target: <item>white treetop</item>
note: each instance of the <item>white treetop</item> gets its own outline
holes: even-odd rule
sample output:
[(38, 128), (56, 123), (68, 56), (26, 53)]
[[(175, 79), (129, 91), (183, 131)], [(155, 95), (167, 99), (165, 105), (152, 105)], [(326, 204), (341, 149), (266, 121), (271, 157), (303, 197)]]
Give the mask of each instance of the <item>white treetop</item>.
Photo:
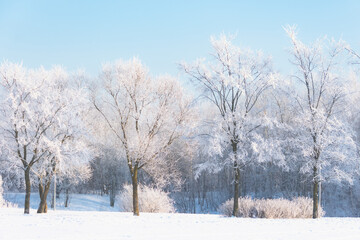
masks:
[(148, 70), (144, 67), (138, 59), (135, 58), (127, 62), (119, 61), (113, 64), (108, 64), (104, 65), (101, 77), (104, 85), (104, 92), (100, 92), (94, 102), (95, 106), (103, 116), (111, 130), (120, 142), (122, 147), (122, 151), (125, 155), (129, 165), (136, 165), (140, 168), (148, 164), (158, 161), (160, 157), (173, 142), (183, 134), (184, 126), (188, 120), (189, 106), (190, 102), (184, 98), (181, 90), (181, 86), (171, 77), (167, 76), (151, 79), (148, 74)]
[[(241, 168), (246, 164), (254, 160), (261, 161), (272, 158), (260, 153), (267, 147), (264, 143), (265, 139), (258, 131), (266, 125), (271, 126), (270, 121), (266, 116), (265, 108), (258, 105), (264, 93), (277, 84), (278, 76), (272, 70), (270, 58), (264, 56), (260, 51), (254, 52), (250, 50), (241, 48), (233, 45), (230, 38), (223, 35), (218, 38), (211, 37), (211, 41), (214, 51), (212, 55), (213, 58), (208, 61), (204, 59), (197, 60), (194, 64), (182, 64), (184, 71), (190, 76), (192, 80), (198, 84), (203, 92), (205, 97), (211, 101), (217, 109), (219, 114), (215, 115), (212, 129), (210, 134), (211, 138), (210, 143), (206, 149), (211, 155), (221, 155), (226, 154), (227, 163), (236, 163)], [(204, 167), (213, 166), (219, 166), (218, 170), (222, 169), (223, 163), (208, 162)], [(230, 153), (232, 145), (237, 145), (237, 150)]]
[(295, 147), (301, 149), (301, 156), (297, 159), (303, 162), (301, 171), (311, 175), (317, 181), (328, 180), (352, 182), (352, 178), (356, 165), (357, 149), (353, 131), (348, 124), (346, 120), (347, 112), (349, 109), (347, 105), (350, 96), (352, 83), (346, 70), (345, 62), (343, 53), (347, 46), (345, 42), (325, 39), (318, 40), (315, 44), (308, 46), (303, 43), (297, 38), (296, 30), (293, 26), (285, 29), (291, 40), (293, 46), (291, 50), (292, 59), (291, 60), (297, 70), (292, 76), (295, 81), (289, 93), (295, 98), (295, 104), (297, 111), (294, 121), (298, 132), (296, 134), (294, 140)]
[[(18, 167), (25, 169), (31, 165), (42, 161), (45, 165), (46, 159), (56, 158), (58, 162), (65, 162), (64, 166), (58, 166), (65, 170), (66, 166), (65, 159), (72, 160), (76, 159), (77, 155), (82, 155), (81, 159), (85, 159), (83, 155), (88, 153), (84, 143), (78, 139), (84, 135), (84, 129), (81, 117), (81, 112), (86, 96), (83, 90), (79, 90), (71, 85), (71, 78), (61, 67), (55, 67), (49, 71), (42, 68), (34, 70), (25, 68), (20, 64), (16, 64), (5, 62), (0, 67), (0, 72), (2, 92), (2, 97), (1, 112), (2, 116), (1, 127), (2, 138), (1, 147), (7, 153), (6, 158)], [(43, 164), (39, 169), (45, 166)]]
[(61, 67), (55, 67), (49, 70), (43, 68), (35, 69), (28, 69), (19, 64), (4, 62), (0, 67), (1, 101), (1, 109), (0, 132), (2, 136), (0, 144), (3, 154), (11, 167), (24, 169), (28, 196), (30, 188), (30, 172), (35, 173), (38, 177), (45, 176), (51, 177), (55, 171), (61, 171), (69, 174), (75, 166), (84, 164), (89, 158), (84, 157), (88, 152), (86, 145), (82, 143), (81, 138), (84, 134), (82, 130), (81, 110), (82, 102), (86, 98), (80, 90), (73, 86), (72, 78)]
[[(114, 136), (116, 136), (119, 151), (123, 157), (127, 162), (132, 179), (134, 190), (134, 199), (137, 199), (137, 171), (143, 168), (153, 177), (155, 181), (163, 181), (171, 175), (169, 174), (157, 174), (163, 172), (164, 168), (171, 159), (166, 158), (167, 151), (174, 142), (185, 134), (188, 125), (190, 125), (190, 100), (183, 95), (181, 86), (175, 79), (169, 76), (165, 76), (154, 78), (150, 77), (147, 70), (138, 59), (134, 58), (128, 61), (118, 61), (114, 63), (105, 64), (102, 70), (101, 79), (103, 83), (99, 93), (94, 93), (93, 100), (94, 107), (101, 115)], [(138, 208), (135, 209), (137, 200), (134, 200), (134, 214), (138, 215)]]

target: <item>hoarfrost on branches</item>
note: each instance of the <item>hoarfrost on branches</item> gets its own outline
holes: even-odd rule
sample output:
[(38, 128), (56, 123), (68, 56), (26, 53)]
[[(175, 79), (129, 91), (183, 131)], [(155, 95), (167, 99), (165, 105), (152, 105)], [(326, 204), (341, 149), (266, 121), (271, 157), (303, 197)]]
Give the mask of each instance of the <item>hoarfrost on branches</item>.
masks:
[(69, 173), (75, 162), (85, 163), (87, 150), (80, 140), (82, 124), (78, 109), (84, 96), (71, 85), (71, 77), (60, 67), (54, 67), (48, 71), (43, 68), (35, 69), (28, 69), (19, 64), (5, 62), (0, 65), (1, 103), (1, 112), (2, 116), (0, 124), (2, 139), (0, 144), (10, 169), (21, 169), (24, 173), (26, 191), (24, 212), (29, 213), (31, 185), (31, 174), (35, 174), (39, 180), (45, 180), (49, 186), (52, 176), (58, 169)]
[[(167, 153), (173, 143), (185, 134), (188, 128), (191, 124), (191, 102), (189, 98), (183, 94), (182, 89), (178, 82), (173, 78), (169, 76), (162, 76), (155, 78), (151, 78), (146, 67), (136, 57), (128, 61), (118, 61), (114, 63), (108, 63), (103, 66), (101, 77), (102, 85), (98, 92), (94, 92), (92, 101), (95, 108), (103, 118), (112, 133), (117, 139), (116, 143), (121, 154), (126, 161), (130, 172), (133, 188), (133, 209), (134, 215), (139, 215), (138, 196), (137, 188), (138, 184), (138, 171), (143, 169), (153, 177), (159, 178), (154, 180), (160, 182), (171, 178), (171, 174), (166, 173), (165, 169), (173, 164), (172, 159), (167, 158)], [(158, 174), (160, 172), (165, 174)]]
[[(211, 37), (211, 43), (213, 48), (212, 59), (207, 62), (205, 59), (198, 60), (193, 64), (182, 63), (181, 67), (200, 88), (207, 99), (212, 102), (218, 113), (215, 117), (211, 128), (209, 148), (206, 149), (210, 155), (217, 155), (222, 157), (225, 161), (221, 162), (207, 161), (200, 169), (208, 169), (219, 170), (229, 164), (233, 166), (235, 179), (234, 180), (234, 199), (238, 199), (239, 193), (240, 170), (248, 163), (267, 161), (275, 157), (283, 158), (282, 155), (277, 153), (273, 157), (261, 151), (267, 151), (267, 153), (276, 153), (270, 147), (276, 147), (277, 143), (273, 138), (271, 145), (260, 131), (267, 131), (272, 124), (266, 125), (269, 119), (266, 118), (266, 108), (259, 104), (266, 91), (276, 86), (278, 81), (278, 76), (272, 69), (271, 58), (263, 56), (262, 52), (258, 51), (254, 52), (247, 49), (243, 49), (232, 44), (231, 39), (224, 35), (222, 35), (218, 38)], [(234, 201), (234, 215), (236, 214), (238, 206), (238, 201)]]
[(350, 92), (349, 87), (348, 75), (345, 71), (346, 67), (344, 58), (344, 54), (347, 44), (341, 40), (337, 41), (325, 38), (317, 41), (312, 45), (306, 45), (297, 38), (296, 28), (290, 26), (284, 29), (290, 38), (292, 45), (290, 52), (292, 57), (291, 62), (296, 68), (296, 72), (292, 76), (295, 81), (292, 86), (288, 91), (289, 95), (293, 96), (297, 112), (294, 119), (295, 128), (297, 132), (292, 143), (294, 147), (300, 149), (301, 155), (297, 159), (302, 162), (301, 172), (311, 175), (313, 182), (313, 203), (314, 201), (313, 218), (319, 217), (319, 185), (321, 181), (327, 180), (352, 182), (353, 173), (356, 168), (357, 150), (354, 133), (346, 120), (347, 102), (348, 93)]

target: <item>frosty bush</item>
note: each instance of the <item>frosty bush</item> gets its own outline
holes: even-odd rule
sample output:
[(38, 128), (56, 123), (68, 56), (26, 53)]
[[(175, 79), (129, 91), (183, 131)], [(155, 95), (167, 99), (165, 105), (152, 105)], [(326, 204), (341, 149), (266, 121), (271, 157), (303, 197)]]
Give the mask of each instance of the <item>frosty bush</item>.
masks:
[(2, 178), (0, 175), (0, 208), (3, 204), (4, 206), (3, 192), (2, 183), (3, 185)]
[(0, 207), (17, 207), (17, 205), (9, 202), (5, 201), (5, 199), (3, 199), (3, 183), (1, 175), (0, 176)]
[[(140, 212), (163, 213), (168, 213), (175, 212), (174, 204), (173, 200), (169, 197), (167, 193), (159, 189), (148, 187), (143, 185), (139, 185), (138, 191), (139, 195), (139, 206)], [(125, 185), (123, 191), (118, 195), (117, 200), (119, 206), (121, 211), (129, 212), (133, 212), (132, 185)]]
[[(312, 208), (313, 206), (312, 199), (303, 197), (294, 198), (293, 200), (281, 199), (252, 199), (247, 197), (245, 198), (239, 198), (239, 210), (236, 215), (239, 217), (267, 218), (312, 218)], [(233, 206), (233, 198), (223, 203), (219, 208), (219, 212), (226, 216), (232, 216)], [(320, 207), (320, 216), (323, 216), (325, 213)]]

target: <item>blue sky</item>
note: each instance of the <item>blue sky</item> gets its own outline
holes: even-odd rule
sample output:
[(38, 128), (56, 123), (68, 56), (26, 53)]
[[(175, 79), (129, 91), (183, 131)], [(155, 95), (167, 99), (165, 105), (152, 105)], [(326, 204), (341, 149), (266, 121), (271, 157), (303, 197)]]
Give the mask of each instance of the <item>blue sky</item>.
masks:
[(262, 49), (264, 53), (274, 56), (275, 69), (285, 72), (289, 67), (286, 49), (290, 44), (281, 26), (297, 24), (299, 31), (299, 37), (308, 43), (325, 34), (331, 37), (342, 38), (351, 44), (354, 49), (360, 51), (360, 1), (325, 1), (321, 0), (303, 1), (199, 1), (170, 1), (125, 1), (57, 0), (51, 1), (31, 0), (0, 0), (0, 60), (21, 61), (28, 67), (62, 65), (71, 71), (80, 68), (85, 69), (91, 76), (97, 76), (102, 63), (122, 58), (127, 59), (136, 55), (148, 66), (153, 74), (167, 73), (178, 76), (179, 72), (177, 63), (183, 60), (192, 61), (199, 57), (207, 57), (210, 50), (209, 36), (224, 33), (237, 34), (236, 44), (254, 49)]

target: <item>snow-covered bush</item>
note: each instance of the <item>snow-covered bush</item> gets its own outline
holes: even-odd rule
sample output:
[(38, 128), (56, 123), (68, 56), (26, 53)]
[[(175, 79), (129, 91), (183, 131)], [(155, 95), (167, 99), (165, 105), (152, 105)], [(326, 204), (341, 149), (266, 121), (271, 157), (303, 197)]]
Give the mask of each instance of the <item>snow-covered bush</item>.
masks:
[[(303, 197), (294, 198), (293, 200), (281, 199), (252, 199), (247, 197), (245, 198), (239, 198), (239, 210), (235, 216), (242, 217), (265, 218), (312, 218), (313, 213), (312, 209), (313, 205), (312, 199)], [(232, 216), (233, 206), (233, 198), (224, 203), (220, 206), (218, 211), (222, 214), (226, 216)], [(323, 216), (325, 213), (320, 207), (320, 216)]]
[(5, 200), (3, 197), (3, 183), (1, 175), (0, 176), (0, 207), (17, 207), (17, 205), (6, 201)]
[(0, 175), (0, 208), (2, 206), (4, 202), (3, 195), (3, 190), (2, 186), (3, 182), (2, 183), (2, 178)]
[[(236, 216), (240, 217), (243, 217), (250, 216), (250, 212), (249, 212), (253, 205), (254, 205), (253, 200), (251, 200), (251, 198), (246, 197), (244, 198), (239, 198), (239, 214)], [(226, 216), (232, 216), (233, 208), (233, 198), (225, 202), (221, 205), (220, 206), (218, 210), (220, 213)]]
[[(174, 204), (173, 200), (169, 197), (167, 193), (159, 189), (149, 187), (143, 185), (139, 185), (138, 191), (139, 199), (139, 206), (140, 212), (164, 213), (168, 213), (175, 212)], [(129, 212), (133, 212), (132, 185), (125, 185), (123, 191), (118, 195), (117, 200), (119, 206), (121, 211)]]

